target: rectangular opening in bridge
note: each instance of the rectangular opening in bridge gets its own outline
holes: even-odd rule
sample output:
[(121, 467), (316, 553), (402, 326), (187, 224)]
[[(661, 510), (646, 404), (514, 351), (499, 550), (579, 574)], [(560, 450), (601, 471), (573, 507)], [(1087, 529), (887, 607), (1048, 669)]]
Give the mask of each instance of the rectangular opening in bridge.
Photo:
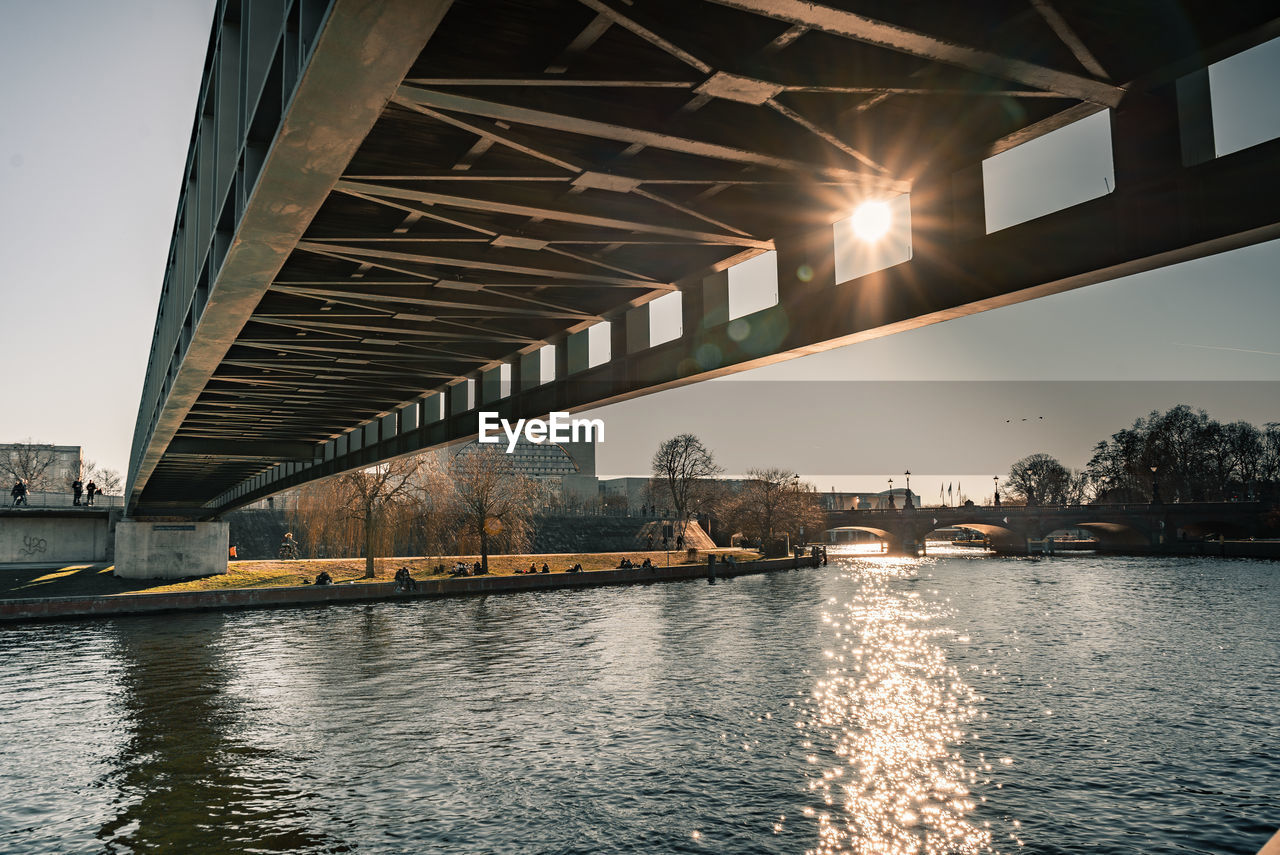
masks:
[(848, 217), (833, 224), (835, 276), (836, 283), (846, 282), (910, 260), (912, 256), (911, 206), (909, 193), (885, 198), (870, 198), (857, 205)]
[(649, 346), (656, 346), (680, 338), (683, 333), (683, 321), (682, 317), (683, 305), (681, 292), (673, 291), (647, 303), (649, 314)]
[(545, 345), (537, 350), (524, 354), (521, 359), (520, 383), (523, 390), (531, 389), (555, 380), (555, 345)]
[(1280, 39), (1274, 39), (1208, 66), (1208, 73), (1215, 152), (1217, 156), (1227, 155), (1280, 137), (1280, 91), (1276, 84), (1280, 77)]
[(484, 371), (482, 378), (482, 403), (488, 403), (510, 396), (511, 390), (512, 366), (506, 362), (494, 368)]
[(593, 368), (608, 362), (611, 357), (611, 322), (604, 321), (570, 335), (566, 341), (568, 352), (568, 369), (570, 374)]
[(611, 322), (605, 321), (596, 324), (588, 329), (588, 367), (593, 368), (606, 363), (611, 359)]
[(425, 398), (422, 402), (422, 424), (425, 425), (436, 423), (444, 419), (445, 415), (445, 395), (441, 393), (437, 393)]
[(451, 415), (457, 415), (474, 409), (476, 404), (475, 397), (475, 381), (470, 377), (461, 382), (448, 387), (449, 401), (449, 410)]
[(983, 161), (982, 170), (987, 234), (992, 233), (1109, 194), (1115, 187), (1111, 132), (1111, 111), (1103, 110), (1097, 113), (997, 154)]
[(733, 320), (772, 307), (778, 303), (777, 251), (768, 251), (755, 257), (739, 263), (728, 269), (728, 319)]

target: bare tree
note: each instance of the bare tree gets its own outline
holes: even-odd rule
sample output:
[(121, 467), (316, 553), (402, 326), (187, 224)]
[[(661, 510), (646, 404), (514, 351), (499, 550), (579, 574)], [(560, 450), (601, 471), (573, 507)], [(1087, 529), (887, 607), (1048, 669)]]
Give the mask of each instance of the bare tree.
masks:
[(1047, 454), (1037, 453), (1028, 456), (1014, 463), (1005, 481), (1005, 489), (1013, 495), (1024, 500), (1028, 506), (1078, 504), (1085, 498), (1088, 480), (1082, 473), (1068, 469), (1055, 458)]
[(789, 470), (774, 467), (749, 470), (747, 483), (737, 492), (726, 497), (722, 504), (720, 512), (728, 525), (750, 538), (767, 544), (787, 534), (798, 540), (803, 532), (816, 533), (822, 530), (825, 519), (817, 494), (810, 484), (800, 482), (797, 475)]
[(409, 503), (405, 508), (408, 517), (401, 529), (408, 539), (408, 546), (415, 547), (425, 555), (442, 555), (456, 546), (456, 533), (458, 529), (458, 516), (448, 472), (437, 454), (424, 454), (411, 482), (409, 493)]
[(420, 463), (419, 458), (400, 458), (340, 476), (345, 492), (343, 507), (347, 515), (360, 523), (363, 530), (366, 561), (365, 579), (376, 578), (375, 559), (378, 554), (391, 552), (394, 526), (390, 525), (396, 517), (402, 515), (411, 501), (410, 494)]
[(478, 543), (483, 573), (488, 573), (488, 556), (491, 546), (506, 551), (517, 551), (526, 547), (531, 537), (533, 513), (540, 500), (540, 490), (533, 480), (516, 472), (508, 456), (497, 448), (471, 446), (455, 455), (450, 466), (454, 504), (461, 533), (475, 538)]
[(677, 518), (682, 525), (691, 511), (698, 507), (703, 497), (701, 489), (707, 480), (719, 475), (724, 470), (715, 462), (712, 454), (697, 437), (691, 434), (681, 434), (662, 443), (652, 459), (651, 465), (653, 477), (659, 484), (662, 492), (669, 496)]
[(343, 513), (342, 485), (336, 477), (303, 484), (298, 490), (297, 500), (287, 513), (289, 524), (298, 535), (298, 539), (304, 552), (314, 557), (322, 550), (326, 556), (335, 557), (353, 555), (359, 552), (362, 535), (354, 521)]
[(100, 492), (110, 495), (117, 495), (121, 492), (122, 482), (121, 475), (115, 470), (104, 467), (91, 460), (85, 459), (81, 466), (82, 478), (87, 482), (92, 480)]
[(296, 507), (290, 512), (293, 523), (311, 544), (325, 546), (331, 552), (352, 552), (362, 549), (366, 560), (364, 579), (376, 578), (376, 557), (390, 553), (395, 543), (395, 533), (413, 514), (413, 487), (418, 480), (421, 458), (396, 459), (301, 487)]
[(60, 474), (56, 470), (57, 455), (55, 445), (35, 443), (31, 438), (23, 442), (4, 446), (0, 452), (0, 469), (6, 472), (9, 480), (23, 480), (30, 491), (37, 492), (50, 492), (62, 489), (64, 485), (57, 483)]

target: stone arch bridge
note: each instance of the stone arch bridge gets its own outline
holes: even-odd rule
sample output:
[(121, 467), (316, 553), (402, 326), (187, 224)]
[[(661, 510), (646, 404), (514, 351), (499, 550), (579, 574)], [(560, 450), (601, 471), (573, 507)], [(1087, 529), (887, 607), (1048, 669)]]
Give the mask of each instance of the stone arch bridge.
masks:
[(1235, 538), (1258, 536), (1265, 507), (1259, 502), (1231, 502), (1223, 503), (1132, 504), (1013, 507), (974, 506), (830, 511), (826, 514), (828, 530), (850, 529), (871, 532), (888, 544), (889, 554), (921, 555), (928, 533), (946, 527), (963, 527), (983, 533), (997, 552), (1004, 554), (1024, 554), (1054, 531), (1069, 529), (1087, 530), (1097, 538), (1100, 550), (1123, 552), (1157, 552), (1183, 537), (1195, 539), (1220, 535)]

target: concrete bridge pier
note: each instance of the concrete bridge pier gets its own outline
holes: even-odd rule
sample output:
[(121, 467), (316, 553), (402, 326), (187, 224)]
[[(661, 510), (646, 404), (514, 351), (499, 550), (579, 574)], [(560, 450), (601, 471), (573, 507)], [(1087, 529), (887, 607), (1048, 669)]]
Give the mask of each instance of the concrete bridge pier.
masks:
[(148, 579), (174, 579), (227, 573), (230, 523), (223, 521), (124, 520), (117, 522), (115, 537), (115, 574), (123, 578)]

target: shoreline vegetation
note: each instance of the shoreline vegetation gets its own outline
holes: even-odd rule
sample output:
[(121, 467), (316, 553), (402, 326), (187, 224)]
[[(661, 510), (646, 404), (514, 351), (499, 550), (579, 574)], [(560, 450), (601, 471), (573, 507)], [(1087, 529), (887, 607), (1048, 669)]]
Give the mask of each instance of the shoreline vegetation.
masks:
[[(331, 576), (335, 585), (372, 585), (392, 582), (397, 571), (406, 567), (416, 581), (447, 579), (455, 563), (464, 561), (469, 567), (481, 559), (479, 555), (376, 558), (376, 578), (365, 578), (365, 558), (230, 560), (227, 573), (179, 580), (155, 579), (122, 579), (115, 576), (113, 563), (70, 563), (58, 566), (48, 565), (12, 566), (0, 568), (0, 600), (67, 597), (107, 597), (137, 594), (155, 594), (297, 586), (309, 586), (322, 570)], [(512, 576), (534, 564), (540, 569), (545, 562), (553, 574), (580, 564), (583, 572), (617, 569), (624, 557), (639, 566), (647, 558), (657, 566), (689, 564), (706, 565), (708, 555), (714, 554), (720, 562), (731, 556), (735, 562), (748, 562), (760, 558), (759, 552), (741, 549), (721, 548), (680, 551), (637, 551), (586, 553), (490, 555), (488, 577)]]

